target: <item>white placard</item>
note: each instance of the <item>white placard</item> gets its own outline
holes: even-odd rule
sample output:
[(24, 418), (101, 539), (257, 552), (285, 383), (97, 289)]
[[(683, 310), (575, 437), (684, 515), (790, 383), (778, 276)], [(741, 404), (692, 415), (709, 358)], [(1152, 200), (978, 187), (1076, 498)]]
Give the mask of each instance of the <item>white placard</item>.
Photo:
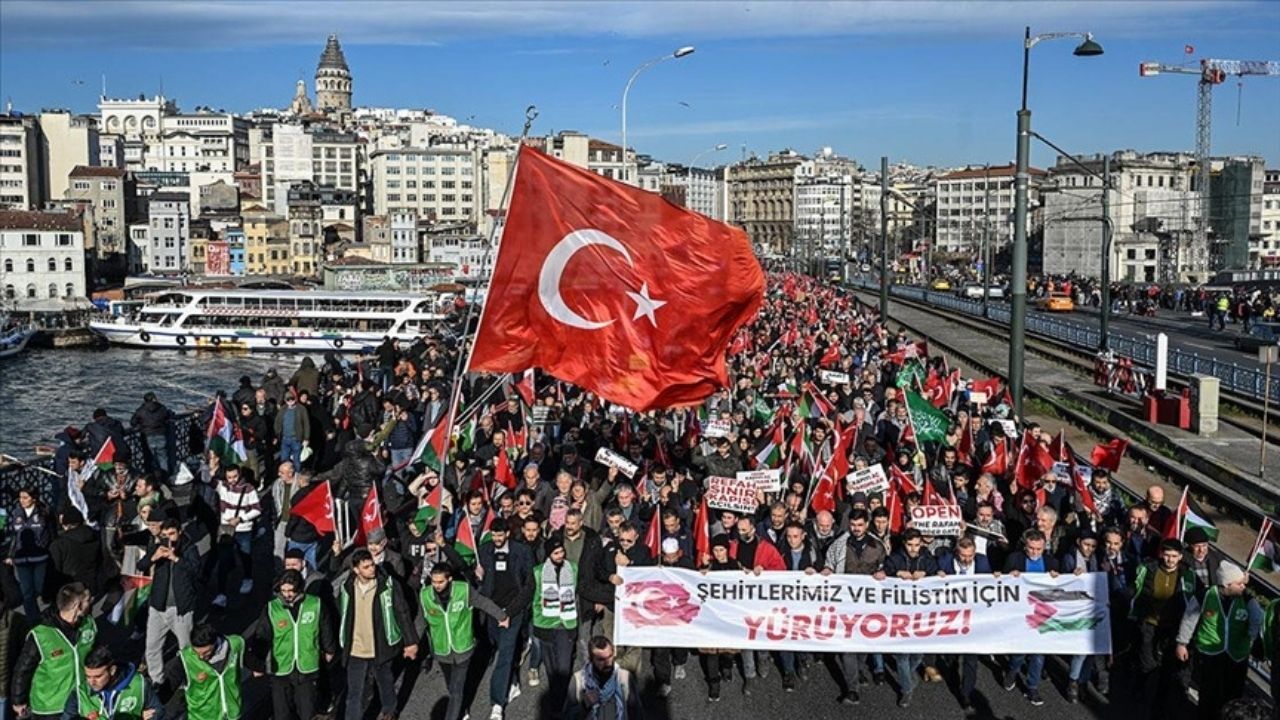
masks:
[(982, 405), (986, 404), (988, 400), (988, 396), (986, 392), (976, 391), (970, 391), (968, 395), (969, 401), (975, 404)]
[(849, 495), (858, 492), (868, 493), (885, 492), (889, 487), (889, 482), (882, 465), (875, 464), (861, 470), (857, 470), (846, 476), (846, 488)]
[(996, 420), (991, 420), (989, 424), (999, 424), (1002, 428), (1006, 438), (1015, 439), (1022, 437), (1018, 434), (1016, 424), (1013, 420), (1001, 419)]
[(778, 492), (781, 488), (781, 469), (763, 469), (752, 471), (738, 472), (735, 477), (741, 481), (749, 481), (755, 483), (756, 489), (765, 492)]
[(1054, 462), (1051, 469), (1054, 475), (1060, 483), (1071, 485), (1073, 482), (1071, 475), (1070, 464), (1065, 462)]
[(819, 375), (819, 380), (823, 383), (829, 385), (837, 385), (848, 384), (850, 381), (848, 373), (825, 370), (820, 370)]
[(754, 575), (733, 570), (706, 573), (667, 567), (619, 567), (622, 583), (615, 587), (614, 642), (631, 647), (729, 648), (818, 652), (879, 652), (890, 646), (896, 653), (1108, 655), (1111, 645), (1106, 574), (1099, 573), (1052, 577), (1043, 573), (1022, 573), (1018, 577), (983, 575), (931, 577), (913, 581), (837, 573), (829, 576), (781, 571)]
[(921, 505), (910, 508), (912, 526), (924, 535), (936, 537), (955, 537), (961, 534), (962, 513), (958, 505), (945, 504), (941, 505)]
[(732, 421), (725, 419), (710, 420), (703, 431), (703, 435), (708, 438), (715, 438), (728, 437), (732, 430)]
[(709, 508), (748, 514), (753, 513), (758, 507), (756, 496), (757, 489), (754, 481), (745, 481), (736, 477), (732, 478), (715, 476), (708, 476), (706, 480), (706, 490), (705, 499)]
[(616, 468), (623, 474), (630, 478), (634, 478), (638, 469), (637, 465), (609, 448), (601, 447), (598, 451), (595, 457), (596, 461), (608, 467)]

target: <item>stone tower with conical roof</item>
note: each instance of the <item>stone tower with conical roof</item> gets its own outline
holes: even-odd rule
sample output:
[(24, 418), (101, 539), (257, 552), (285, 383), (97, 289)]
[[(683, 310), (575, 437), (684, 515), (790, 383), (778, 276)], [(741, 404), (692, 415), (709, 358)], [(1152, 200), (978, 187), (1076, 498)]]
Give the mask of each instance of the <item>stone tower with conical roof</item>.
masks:
[(337, 36), (330, 34), (318, 65), (315, 78), (316, 98), (316, 109), (322, 112), (340, 117), (350, 114), (352, 107), (352, 78)]

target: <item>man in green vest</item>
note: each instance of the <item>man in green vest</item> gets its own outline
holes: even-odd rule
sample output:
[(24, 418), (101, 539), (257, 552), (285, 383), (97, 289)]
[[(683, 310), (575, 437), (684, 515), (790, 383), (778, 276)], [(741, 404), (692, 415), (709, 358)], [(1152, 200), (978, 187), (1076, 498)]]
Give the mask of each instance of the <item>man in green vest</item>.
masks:
[(438, 562), (429, 570), (430, 584), (420, 591), (420, 600), (426, 620), (433, 656), (440, 665), (447, 687), (449, 698), (444, 720), (460, 720), (464, 711), (463, 703), (469, 664), (476, 644), (473, 632), (474, 622), (474, 610), (478, 609), (497, 620), (500, 628), (509, 626), (510, 620), (504, 611), (490, 599), (478, 593), (466, 581), (454, 582), (452, 567), (446, 562)]
[(564, 700), (573, 668), (573, 658), (578, 620), (576, 584), (577, 580), (577, 567), (567, 557), (563, 537), (557, 532), (544, 542), (546, 561), (533, 570), (533, 608), (532, 635), (542, 641), (545, 665), (549, 680), (549, 707), (560, 707)]
[(91, 600), (89, 590), (81, 583), (70, 583), (59, 590), (55, 604), (46, 610), (40, 622), (29, 633), (13, 670), (12, 708), (15, 716), (20, 717), (29, 712), (31, 718), (60, 718), (70, 696), (79, 690), (84, 681), (83, 663), (94, 647), (97, 636), (97, 625), (89, 613)]
[(85, 682), (78, 691), (69, 697), (62, 718), (68, 720), (80, 718), (122, 720), (164, 720), (164, 708), (153, 687), (132, 663), (117, 663), (109, 649), (105, 647), (99, 647), (90, 652), (85, 661)]
[(193, 628), (190, 645), (181, 649), (177, 657), (169, 661), (165, 669), (166, 683), (173, 687), (183, 687), (188, 720), (240, 720), (243, 710), (242, 681), (244, 665), (245, 641), (240, 635), (221, 635), (208, 623)]
[(1224, 704), (1242, 696), (1248, 669), (1248, 661), (1254, 641), (1259, 636), (1263, 622), (1263, 613), (1255, 599), (1243, 595), (1249, 578), (1242, 569), (1230, 562), (1223, 562), (1218, 569), (1218, 584), (1206, 590), (1203, 601), (1189, 600), (1177, 637), (1176, 655), (1181, 662), (1188, 662), (1192, 647), (1197, 655), (1197, 664), (1200, 670), (1198, 716), (1203, 720), (1214, 720)]
[(339, 644), (347, 669), (347, 685), (346, 718), (361, 718), (364, 713), (364, 689), (370, 672), (374, 676), (381, 706), (379, 720), (395, 719), (397, 700), (391, 660), (401, 656), (413, 661), (418, 655), (418, 637), (412, 612), (398, 584), (380, 569), (367, 549), (361, 548), (352, 555), (352, 571), (339, 590)]
[(305, 582), (300, 572), (286, 569), (276, 581), (274, 598), (267, 604), (253, 628), (245, 637), (252, 643), (270, 648), (266, 654), (268, 672), (272, 673), (273, 717), (279, 720), (311, 720), (315, 714), (321, 666), (333, 659), (337, 652), (337, 641), (330, 613), (319, 597), (304, 592)]

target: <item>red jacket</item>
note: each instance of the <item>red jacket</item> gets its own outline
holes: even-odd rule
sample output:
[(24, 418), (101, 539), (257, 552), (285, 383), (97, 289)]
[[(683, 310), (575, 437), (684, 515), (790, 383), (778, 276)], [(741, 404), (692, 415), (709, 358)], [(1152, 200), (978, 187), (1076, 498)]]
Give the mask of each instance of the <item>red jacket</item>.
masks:
[[(756, 549), (752, 569), (757, 566), (769, 571), (782, 571), (786, 569), (782, 556), (774, 545), (764, 538), (756, 536)], [(739, 540), (731, 540), (729, 549), (731, 558), (737, 559)]]

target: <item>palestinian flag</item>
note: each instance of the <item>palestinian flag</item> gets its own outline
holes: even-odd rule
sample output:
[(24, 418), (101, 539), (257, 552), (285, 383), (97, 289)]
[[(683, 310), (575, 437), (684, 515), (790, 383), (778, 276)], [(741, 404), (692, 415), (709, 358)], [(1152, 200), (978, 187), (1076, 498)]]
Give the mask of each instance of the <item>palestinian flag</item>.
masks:
[(115, 445), (112, 438), (108, 437), (95, 456), (93, 463), (99, 471), (108, 471), (113, 468), (116, 451)]
[(490, 527), (494, 516), (491, 511), (486, 510), (486, 514), (481, 524), (479, 543), (476, 538), (469, 518), (465, 516), (465, 510), (463, 510), (464, 516), (461, 521), (455, 538), (454, 548), (463, 559), (469, 564), (475, 564), (478, 553), (478, 548), (480, 544), (491, 541)]
[(213, 414), (207, 429), (207, 447), (217, 453), (224, 464), (239, 464), (248, 459), (240, 428), (227, 416), (222, 402), (215, 400)]
[(908, 390), (905, 394), (911, 423), (917, 443), (934, 442), (940, 442), (944, 441), (950, 423), (945, 414), (918, 393)]
[(442, 484), (437, 484), (428, 494), (424, 502), (419, 508), (410, 522), (418, 527), (419, 531), (425, 533), (427, 527), (435, 522), (440, 517), (442, 506)]
[(152, 586), (152, 577), (124, 574), (120, 578), (123, 594), (109, 614), (109, 620), (118, 626), (127, 627), (131, 625), (141, 608), (145, 606), (150, 594)]
[(805, 383), (804, 392), (797, 406), (801, 418), (808, 419), (820, 419), (831, 413), (834, 408), (828, 400), (810, 383)]
[(1204, 530), (1210, 542), (1216, 542), (1219, 532), (1215, 525), (1208, 519), (1190, 495), (1190, 485), (1186, 485), (1177, 509), (1175, 521), (1172, 525), (1176, 530), (1179, 540), (1184, 540), (1187, 530), (1197, 527)]
[(782, 461), (782, 448), (784, 444), (783, 430), (780, 424), (775, 424), (772, 433), (767, 437), (764, 445), (753, 457), (753, 468), (777, 468)]
[(1249, 558), (1248, 571), (1271, 573), (1280, 569), (1280, 528), (1269, 517), (1263, 520), (1259, 534)]
[(443, 472), (445, 451), (447, 435), (445, 430), (448, 414), (446, 411), (434, 426), (425, 433), (416, 447), (412, 457), (437, 472)]

